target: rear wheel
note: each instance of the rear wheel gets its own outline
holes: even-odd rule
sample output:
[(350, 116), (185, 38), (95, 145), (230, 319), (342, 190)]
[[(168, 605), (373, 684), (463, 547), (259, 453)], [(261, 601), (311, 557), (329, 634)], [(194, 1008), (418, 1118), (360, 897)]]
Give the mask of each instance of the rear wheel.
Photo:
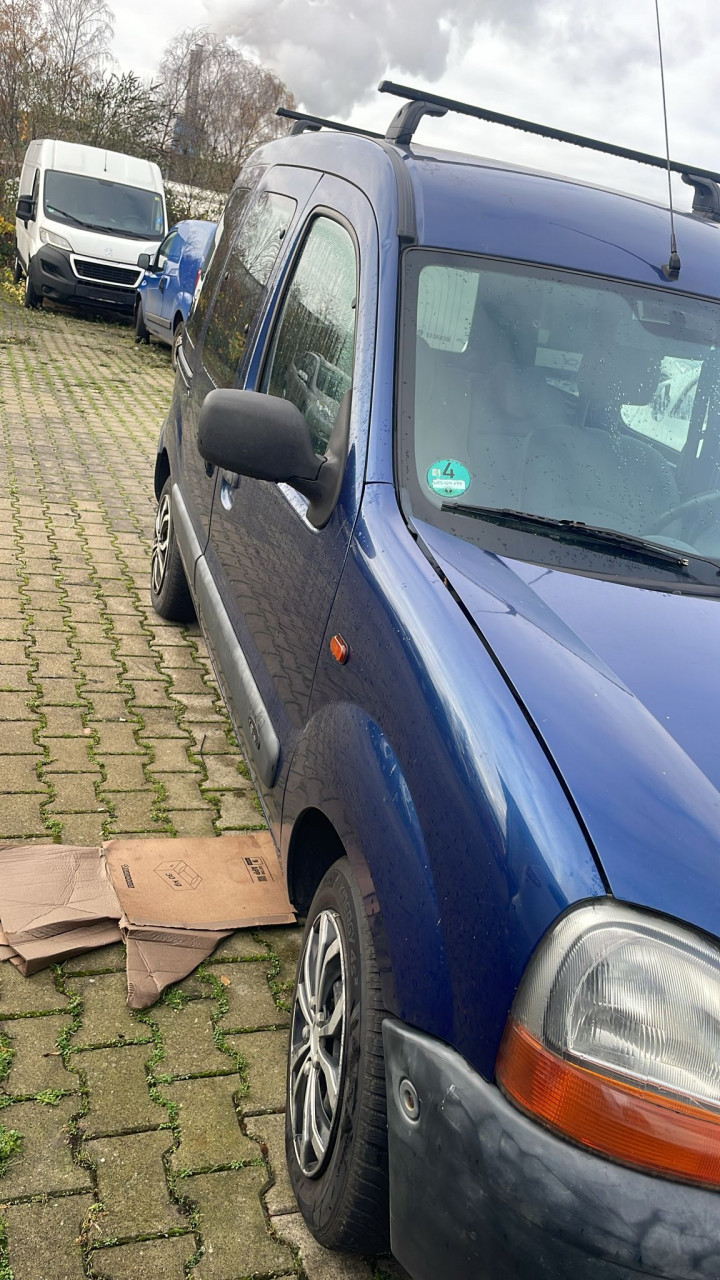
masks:
[(382, 1032), (383, 1009), (378, 970), (362, 899), (346, 857), (334, 864), (323, 879), (310, 907), (298, 969), (293, 1005), (289, 1054), (286, 1120), (286, 1153), (291, 1182), (300, 1209), (315, 1238), (326, 1247), (365, 1253), (384, 1252), (389, 1244), (386, 1098)]
[(172, 514), (171, 479), (168, 477), (160, 496), (156, 518), (154, 539), (151, 558), (151, 598), (154, 609), (162, 617), (168, 620), (181, 622), (193, 619), (195, 614), (173, 527)]
[(150, 333), (145, 323), (142, 302), (139, 298), (136, 303), (135, 312), (135, 341), (149, 344), (150, 338)]
[(182, 320), (178, 320), (174, 330), (171, 351), (171, 361), (173, 369), (177, 369), (178, 359), (178, 353), (183, 340), (184, 330), (184, 324)]

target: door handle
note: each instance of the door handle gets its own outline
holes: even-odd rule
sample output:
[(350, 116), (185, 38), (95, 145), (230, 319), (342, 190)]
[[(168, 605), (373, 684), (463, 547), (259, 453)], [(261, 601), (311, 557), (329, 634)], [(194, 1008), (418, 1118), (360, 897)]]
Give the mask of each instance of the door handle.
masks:
[(167, 277), (161, 276), (159, 283), (159, 291), (164, 293), (167, 282)]

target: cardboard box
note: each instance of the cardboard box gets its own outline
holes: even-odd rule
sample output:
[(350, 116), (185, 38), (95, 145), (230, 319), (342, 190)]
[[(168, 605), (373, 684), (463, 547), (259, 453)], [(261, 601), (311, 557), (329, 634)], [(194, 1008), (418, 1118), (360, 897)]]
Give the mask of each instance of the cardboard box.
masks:
[(109, 920), (119, 920), (121, 911), (105, 862), (99, 855), (98, 847), (46, 845), (8, 847), (0, 851), (0, 920), (9, 945), (16, 948), (16, 944), (67, 933), (70, 929)]
[(66, 932), (28, 942), (17, 943), (14, 954), (10, 958), (12, 963), (25, 976), (29, 976), (56, 963), (60, 963), (72, 956), (106, 945), (122, 941), (121, 933), (117, 923), (112, 921), (108, 921), (85, 926), (78, 926)]
[(137, 926), (165, 926), (180, 930), (220, 931), (246, 927), (294, 923), (295, 915), (286, 893), (284, 878), (270, 833), (262, 832), (234, 836), (182, 839), (144, 838), (110, 841), (102, 847), (115, 892), (129, 924)]
[(127, 951), (128, 1006), (139, 1010), (154, 1004), (165, 988), (179, 981), (190, 973), (214, 951), (220, 940), (233, 931), (201, 931), (186, 929), (156, 928), (132, 925), (123, 918), (121, 928)]

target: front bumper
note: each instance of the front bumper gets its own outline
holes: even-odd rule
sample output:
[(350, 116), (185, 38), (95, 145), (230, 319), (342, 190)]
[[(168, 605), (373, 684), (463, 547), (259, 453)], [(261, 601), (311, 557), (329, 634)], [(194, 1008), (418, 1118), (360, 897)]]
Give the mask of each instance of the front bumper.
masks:
[[(390, 1018), (383, 1029), (387, 1073), (392, 1251), (414, 1280), (612, 1280), (636, 1280), (643, 1276), (674, 1280), (717, 1280), (720, 1275), (720, 1193), (659, 1179), (603, 1160), (554, 1136), (516, 1110), (453, 1049)], [(401, 1100), (400, 1084), (409, 1079), (419, 1094), (419, 1116), (411, 1120)]]
[(51, 300), (72, 305), (92, 305), (132, 313), (135, 300), (135, 288), (119, 287), (109, 284), (81, 281), (73, 272), (68, 252), (53, 246), (43, 244), (32, 258), (30, 264), (30, 281), (38, 294)]

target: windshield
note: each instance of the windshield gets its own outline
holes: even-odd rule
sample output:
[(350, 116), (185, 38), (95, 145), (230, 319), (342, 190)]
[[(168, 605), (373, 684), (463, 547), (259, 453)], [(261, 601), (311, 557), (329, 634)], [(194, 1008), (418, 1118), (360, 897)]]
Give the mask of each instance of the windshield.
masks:
[[(689, 554), (720, 560), (720, 314), (717, 303), (636, 285), (434, 251), (411, 250), (405, 256), (400, 414), (402, 437), (399, 459), (403, 499), (416, 516), (495, 549), (506, 549), (496, 516), (486, 524), (476, 518), (487, 510), (543, 517), (545, 522), (523, 522), (524, 558), (544, 561), (553, 522), (574, 522), (627, 535)], [(560, 550), (555, 544), (549, 562), (562, 564), (569, 554), (566, 524)], [(457, 519), (473, 507), (474, 519)]]
[(109, 180), (57, 171), (48, 171), (45, 176), (44, 193), (44, 209), (46, 215), (56, 221), (110, 234), (145, 240), (161, 240), (165, 231), (165, 218), (162, 199), (158, 193)]

